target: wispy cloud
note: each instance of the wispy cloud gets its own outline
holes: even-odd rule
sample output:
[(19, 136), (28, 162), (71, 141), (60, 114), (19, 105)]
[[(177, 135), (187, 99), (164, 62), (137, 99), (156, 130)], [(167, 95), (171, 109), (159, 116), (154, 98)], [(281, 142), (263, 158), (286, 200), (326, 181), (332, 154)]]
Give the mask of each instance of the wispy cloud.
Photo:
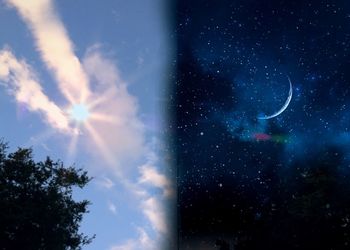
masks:
[(153, 250), (160, 249), (156, 247), (155, 243), (149, 236), (146, 231), (142, 228), (137, 228), (138, 233), (138, 237), (135, 239), (130, 239), (120, 245), (113, 246), (109, 249), (112, 250)]
[[(95, 102), (92, 105), (95, 111), (104, 116), (100, 119), (96, 119), (90, 122), (96, 129), (99, 139), (104, 142), (107, 146), (103, 151), (109, 150), (107, 157), (116, 174), (119, 179), (118, 182), (122, 183), (129, 192), (132, 192), (139, 201), (140, 211), (148, 221), (156, 235), (151, 244), (145, 243), (150, 241), (148, 234), (143, 230), (138, 230), (139, 236), (134, 239), (128, 240), (124, 245), (113, 248), (116, 249), (142, 249), (146, 250), (153, 249), (156, 239), (158, 244), (164, 241), (164, 237), (168, 232), (168, 225), (166, 219), (166, 209), (163, 203), (169, 198), (173, 192), (171, 183), (165, 174), (161, 174), (156, 166), (157, 161), (157, 157), (146, 143), (145, 134), (145, 127), (141, 122), (138, 116), (138, 106), (137, 99), (128, 92), (127, 88), (127, 84), (123, 81), (119, 71), (114, 62), (101, 52), (100, 46), (91, 46), (85, 56), (83, 62), (84, 68), (92, 82), (97, 83), (91, 87), (96, 89), (95, 93), (104, 93), (94, 97)], [(140, 167), (135, 167), (136, 159), (147, 162)], [(156, 188), (161, 190), (161, 195), (153, 191)], [(130, 176), (135, 176), (136, 173), (139, 177), (134, 181)], [(113, 117), (113, 120), (106, 120), (103, 117)]]
[(21, 0), (5, 0), (9, 5), (15, 7), (19, 13), (31, 30), (36, 42), (36, 46), (48, 68), (54, 73), (61, 91), (68, 100), (72, 103), (83, 102), (88, 97), (89, 93), (88, 79), (86, 76), (78, 59), (73, 52), (73, 46), (62, 23), (54, 9), (52, 1), (48, 0), (25, 1)]
[(109, 201), (108, 202), (108, 209), (114, 214), (118, 213), (117, 212), (117, 208), (115, 204), (113, 202)]
[(160, 200), (153, 196), (151, 196), (143, 202), (142, 207), (143, 207), (143, 211), (146, 216), (149, 220), (156, 231), (165, 234), (168, 232), (166, 221), (165, 222), (166, 217), (165, 210)]
[(106, 177), (102, 177), (97, 179), (94, 181), (98, 184), (97, 185), (107, 189), (110, 189), (115, 186), (115, 184), (110, 178)]
[(23, 60), (18, 60), (9, 49), (6, 48), (0, 51), (0, 79), (2, 83), (15, 98), (17, 102), (25, 104), (26, 108), (31, 111), (37, 112), (43, 115), (45, 121), (52, 127), (65, 132), (71, 131), (69, 125), (69, 121), (63, 111), (45, 95), (40, 85), (34, 72), (28, 64)]
[(124, 161), (128, 161), (130, 166), (130, 159), (143, 157), (145, 150), (145, 134), (144, 126), (138, 117), (138, 106), (137, 99), (128, 92), (127, 84), (122, 81), (118, 70), (113, 61), (102, 53), (98, 46), (92, 46), (87, 52), (83, 60), (84, 69), (91, 80), (95, 83), (92, 87), (95, 90), (91, 97), (92, 102), (88, 104), (96, 115), (92, 115), (90, 123), (98, 135), (98, 137), (106, 146), (105, 152), (108, 152), (107, 158), (109, 158), (112, 166), (116, 166), (118, 162), (122, 165), (124, 170), (128, 170)]
[(140, 174), (139, 184), (146, 184), (159, 188), (163, 191), (163, 195), (166, 197), (171, 197), (173, 194), (172, 186), (170, 181), (168, 177), (164, 174), (161, 174), (156, 167), (149, 163), (143, 165), (139, 168)]

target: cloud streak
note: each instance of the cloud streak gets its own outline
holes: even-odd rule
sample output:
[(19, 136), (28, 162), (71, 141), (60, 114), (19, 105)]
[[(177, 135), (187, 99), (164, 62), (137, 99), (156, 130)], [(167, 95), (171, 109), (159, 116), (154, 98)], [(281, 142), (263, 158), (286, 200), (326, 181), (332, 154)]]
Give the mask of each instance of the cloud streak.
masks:
[(89, 97), (89, 85), (88, 80), (77, 57), (75, 55), (73, 51), (73, 46), (62, 23), (54, 10), (52, 1), (48, 0), (22, 1), (24, 0), (5, 0), (9, 5), (15, 7), (22, 18), (24, 20), (31, 30), (36, 42), (36, 46), (48, 68), (53, 72), (59, 84), (60, 89), (64, 96), (69, 100), (71, 104), (83, 102)]
[(138, 236), (136, 239), (130, 239), (126, 241), (126, 242), (119, 245), (112, 246), (109, 250), (153, 250), (160, 249), (156, 247), (155, 243), (149, 236), (146, 231), (142, 228), (137, 228)]
[(173, 192), (171, 183), (169, 179), (165, 175), (160, 173), (157, 169), (156, 167), (151, 164), (148, 163), (143, 165), (139, 168), (140, 173), (140, 177), (139, 180), (140, 184), (146, 184), (159, 188), (163, 191), (163, 196), (168, 197), (172, 196)]
[(63, 111), (45, 95), (38, 81), (36, 76), (30, 66), (25, 61), (21, 61), (16, 58), (9, 49), (6, 48), (0, 51), (0, 79), (7, 89), (10, 94), (14, 96), (17, 102), (25, 104), (25, 107), (31, 111), (37, 112), (43, 115), (47, 123), (54, 128), (64, 132), (72, 132), (69, 126), (69, 121)]
[[(122, 170), (125, 171), (129, 170), (125, 166), (130, 165), (130, 159), (140, 158), (145, 154), (145, 150), (144, 126), (138, 118), (138, 106), (137, 99), (128, 92), (127, 85), (122, 81), (118, 70), (113, 62), (101, 53), (97, 45), (89, 48), (83, 60), (84, 69), (90, 79), (95, 83), (92, 87), (94, 90), (91, 96), (92, 102), (88, 103), (91, 111), (97, 115), (92, 114), (89, 123), (96, 131), (100, 139), (105, 144), (109, 155), (106, 155), (113, 167), (120, 165), (124, 166)], [(126, 160), (129, 164), (125, 164)]]
[(166, 218), (165, 211), (165, 210), (160, 201), (160, 199), (158, 199), (154, 196), (151, 196), (143, 202), (142, 207), (143, 205), (143, 211), (144, 213), (151, 223), (151, 224), (156, 231), (156, 232), (160, 233), (165, 234), (168, 232), (167, 226), (165, 218)]

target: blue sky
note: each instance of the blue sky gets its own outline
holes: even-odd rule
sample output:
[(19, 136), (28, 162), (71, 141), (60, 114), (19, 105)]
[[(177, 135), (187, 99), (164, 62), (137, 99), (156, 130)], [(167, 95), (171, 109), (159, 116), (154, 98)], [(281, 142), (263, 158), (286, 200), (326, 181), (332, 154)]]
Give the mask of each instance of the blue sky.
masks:
[(91, 199), (90, 213), (85, 216), (81, 230), (89, 235), (96, 234), (96, 239), (86, 249), (128, 250), (133, 249), (159, 249), (162, 244), (170, 239), (168, 203), (175, 197), (167, 153), (161, 130), (165, 123), (163, 113), (170, 56), (163, 1), (155, 0), (102, 1), (0, 0), (0, 113), (2, 121), (0, 125), (0, 136), (10, 143), (11, 148), (33, 146), (36, 160), (41, 160), (47, 155), (64, 161), (66, 165), (75, 163), (79, 167), (83, 167), (95, 178), (86, 189), (76, 192), (76, 199)]

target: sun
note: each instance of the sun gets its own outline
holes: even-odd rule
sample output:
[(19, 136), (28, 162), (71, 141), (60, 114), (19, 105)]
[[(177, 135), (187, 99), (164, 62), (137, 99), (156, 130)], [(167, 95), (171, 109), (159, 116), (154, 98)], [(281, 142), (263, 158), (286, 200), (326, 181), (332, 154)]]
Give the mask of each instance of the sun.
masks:
[(74, 102), (67, 107), (66, 112), (71, 122), (71, 126), (72, 130), (70, 142), (68, 146), (68, 151), (69, 157), (75, 157), (76, 152), (78, 147), (78, 142), (80, 138), (91, 138), (95, 142), (101, 153), (104, 159), (110, 164), (114, 164), (114, 159), (113, 155), (110, 151), (103, 139), (99, 133), (99, 124), (104, 123), (109, 123), (113, 124), (118, 125), (120, 122), (118, 118), (114, 116), (110, 116), (109, 114), (96, 112), (96, 106), (102, 105), (102, 103), (108, 103), (109, 99), (104, 94), (102, 97), (96, 98), (92, 101), (86, 100), (86, 99), (79, 102)]
[(71, 117), (71, 118), (77, 122), (81, 123), (87, 121), (90, 116), (89, 108), (84, 104), (76, 104), (72, 106), (69, 112)]

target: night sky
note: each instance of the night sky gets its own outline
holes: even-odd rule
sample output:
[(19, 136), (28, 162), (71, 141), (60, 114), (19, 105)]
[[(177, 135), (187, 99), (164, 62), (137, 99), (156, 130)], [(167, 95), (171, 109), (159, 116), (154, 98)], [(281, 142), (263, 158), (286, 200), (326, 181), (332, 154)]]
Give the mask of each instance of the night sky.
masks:
[[(349, 0), (281, 1), (236, 0), (204, 1), (178, 0), (176, 28), (177, 40), (177, 79), (173, 94), (174, 120), (172, 127), (178, 170), (178, 232), (181, 249), (270, 249), (350, 249), (350, 101), (349, 97), (350, 77), (350, 4)], [(269, 119), (258, 119), (276, 113), (284, 106), (290, 92), (289, 78), (292, 85), (293, 97), (284, 111), (276, 117)]]

